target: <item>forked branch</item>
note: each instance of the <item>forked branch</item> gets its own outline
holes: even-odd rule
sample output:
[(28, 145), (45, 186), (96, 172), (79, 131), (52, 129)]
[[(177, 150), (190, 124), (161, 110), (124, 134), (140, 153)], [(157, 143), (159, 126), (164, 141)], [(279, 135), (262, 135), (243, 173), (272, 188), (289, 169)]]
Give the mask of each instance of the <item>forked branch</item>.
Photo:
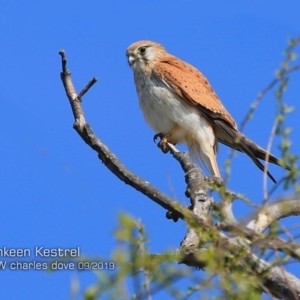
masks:
[(190, 210), (184, 207), (174, 200), (163, 193), (148, 182), (136, 175), (125, 167), (121, 162), (100, 139), (98, 139), (85, 119), (81, 103), (81, 98), (98, 79), (94, 78), (77, 94), (71, 78), (71, 74), (67, 68), (67, 59), (64, 51), (59, 52), (62, 59), (62, 67), (61, 78), (75, 119), (74, 128), (85, 142), (97, 153), (99, 158), (111, 172), (124, 182), (137, 190), (165, 209), (176, 215), (178, 217), (185, 220), (190, 229), (182, 244), (180, 251), (180, 261), (189, 265), (201, 267), (205, 267), (206, 263), (200, 259), (196, 251), (205, 251), (205, 249), (198, 249), (197, 246), (202, 233), (209, 233), (213, 243), (221, 250), (232, 254), (237, 253), (245, 252), (245, 264), (256, 265), (260, 271), (256, 274), (260, 277), (263, 272), (262, 289), (265, 291), (278, 298), (285, 299), (300, 299), (300, 282), (297, 278), (280, 268), (269, 264), (263, 260), (252, 254), (249, 247), (250, 240), (243, 238), (229, 238), (219, 231), (217, 227), (213, 225), (211, 221), (208, 217), (208, 213), (213, 201), (206, 193), (205, 182), (205, 178), (200, 169), (191, 162), (189, 156), (185, 153), (179, 153), (174, 147), (169, 148), (175, 159), (179, 161), (185, 173), (185, 178), (188, 186), (187, 195), (191, 200), (191, 205)]

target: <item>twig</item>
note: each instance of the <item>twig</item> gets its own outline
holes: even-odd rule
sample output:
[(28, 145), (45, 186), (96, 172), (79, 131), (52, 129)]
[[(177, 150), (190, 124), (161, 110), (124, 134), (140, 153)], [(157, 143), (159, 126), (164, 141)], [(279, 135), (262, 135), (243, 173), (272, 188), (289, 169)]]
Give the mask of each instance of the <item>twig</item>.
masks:
[(280, 73), (277, 78), (276, 78), (269, 83), (258, 95), (251, 105), (249, 110), (244, 118), (241, 122), (241, 124), (239, 127), (239, 131), (243, 131), (245, 127), (248, 120), (251, 119), (252, 116), (255, 110), (258, 106), (262, 100), (265, 95), (280, 81), (284, 78), (290, 73), (291, 73), (300, 69), (300, 64), (281, 72)]
[(78, 95), (78, 97), (77, 95), (78, 99), (81, 99), (88, 90), (97, 82), (97, 78), (95, 76), (93, 79), (92, 77), (92, 81), (91, 79), (88, 83), (82, 90)]
[(278, 124), (277, 120), (275, 120), (272, 128), (268, 143), (266, 150), (265, 163), (263, 177), (263, 196), (264, 198), (262, 206), (266, 204), (268, 200), (267, 181), (268, 176), (267, 174), (269, 162), (269, 158), (273, 141), (275, 136), (275, 132)]

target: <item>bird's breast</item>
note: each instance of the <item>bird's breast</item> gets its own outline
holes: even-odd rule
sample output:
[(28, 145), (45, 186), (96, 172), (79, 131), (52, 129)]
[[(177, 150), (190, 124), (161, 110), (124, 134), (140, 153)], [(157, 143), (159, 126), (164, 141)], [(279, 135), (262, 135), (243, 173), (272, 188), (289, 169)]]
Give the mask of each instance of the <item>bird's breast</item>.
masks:
[(185, 142), (187, 135), (193, 135), (195, 130), (201, 126), (202, 119), (198, 110), (193, 106), (189, 104), (179, 97), (166, 82), (154, 76), (148, 76), (140, 72), (135, 72), (135, 83), (140, 107), (144, 115), (146, 122), (153, 128), (155, 132), (166, 134), (172, 130), (175, 125), (179, 125), (181, 129), (176, 133), (176, 142)]
[(140, 107), (144, 115), (146, 121), (156, 132), (167, 133), (175, 126), (176, 122), (176, 118), (174, 115), (174, 110), (176, 110), (176, 101), (172, 92), (155, 79), (145, 76), (135, 76), (135, 81), (138, 98)]

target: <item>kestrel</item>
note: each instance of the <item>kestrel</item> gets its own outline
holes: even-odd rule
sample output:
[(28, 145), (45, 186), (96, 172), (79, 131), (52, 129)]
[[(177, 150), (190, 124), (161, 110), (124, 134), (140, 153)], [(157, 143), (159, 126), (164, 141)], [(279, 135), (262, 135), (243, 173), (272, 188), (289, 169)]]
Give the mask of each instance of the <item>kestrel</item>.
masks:
[[(157, 134), (153, 137), (161, 136), (161, 140), (159, 144), (163, 151), (167, 149), (166, 142), (174, 144), (181, 143), (187, 144), (192, 157), (207, 167), (211, 174), (220, 178), (220, 174), (216, 159), (218, 148), (218, 142), (245, 153), (250, 157), (260, 170), (265, 171), (264, 167), (258, 159), (267, 160), (271, 163), (279, 165), (279, 160), (274, 156), (266, 151), (239, 132), (235, 121), (222, 104), (220, 100), (203, 74), (191, 65), (168, 53), (163, 46), (155, 42), (143, 40), (131, 44), (126, 52), (129, 64), (134, 73), (134, 79), (140, 107), (148, 124), (152, 127)], [(268, 176), (276, 183), (272, 175), (266, 170)]]

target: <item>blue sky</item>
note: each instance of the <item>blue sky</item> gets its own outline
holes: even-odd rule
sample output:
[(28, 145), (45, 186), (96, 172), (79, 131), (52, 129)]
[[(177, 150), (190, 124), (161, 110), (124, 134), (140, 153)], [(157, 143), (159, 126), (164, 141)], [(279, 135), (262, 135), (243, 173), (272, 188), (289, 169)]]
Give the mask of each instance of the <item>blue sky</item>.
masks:
[[(126, 212), (144, 222), (151, 241), (148, 245), (151, 253), (178, 247), (185, 233), (185, 226), (182, 221), (175, 224), (165, 219), (165, 211), (113, 176), (97, 158), (96, 154), (87, 147), (72, 128), (73, 117), (60, 80), (61, 63), (58, 52), (61, 48), (66, 51), (74, 82), (78, 91), (95, 75), (99, 81), (84, 98), (83, 105), (87, 119), (95, 132), (122, 161), (130, 169), (185, 205), (189, 204), (184, 195), (185, 186), (181, 169), (170, 155), (163, 155), (152, 141), (153, 133), (145, 123), (138, 105), (132, 74), (125, 57), (126, 48), (136, 40), (149, 39), (162, 43), (170, 52), (198, 67), (208, 78), (226, 107), (239, 124), (256, 96), (272, 79), (282, 60), (288, 39), (299, 35), (299, 16), (300, 4), (298, 0), (234, 1), (94, 1), (21, 1), (11, 0), (2, 2), (0, 11), (1, 67), (2, 130), (0, 198), (1, 215), (0, 222), (1, 247), (33, 249), (37, 246), (70, 248), (79, 246), (83, 255), (108, 257), (115, 244), (113, 232), (117, 225), (119, 212)], [(78, 277), (82, 289), (95, 282), (96, 276), (91, 273), (78, 274), (70, 271), (50, 273), (42, 271), (6, 271), (0, 271), (0, 299), (69, 299), (71, 280)], [(237, 154), (234, 160), (229, 188), (245, 194), (258, 204), (262, 198), (262, 174), (244, 154)], [(245, 131), (250, 138), (266, 148), (275, 113), (274, 94), (272, 90), (264, 99)], [(291, 135), (293, 153), (300, 154), (299, 134), (296, 127), (299, 123), (299, 112), (297, 106), (295, 112), (287, 117), (288, 126), (295, 128)], [(291, 78), (286, 98), (288, 104), (296, 106), (299, 102), (298, 84), (300, 75), (295, 73)], [(218, 161), (222, 169), (229, 152), (228, 148), (221, 146)], [(279, 178), (286, 173), (282, 168), (271, 166), (273, 177)], [(242, 217), (249, 209), (243, 204), (238, 204), (235, 210)], [(271, 152), (278, 155), (279, 139), (275, 139)]]

